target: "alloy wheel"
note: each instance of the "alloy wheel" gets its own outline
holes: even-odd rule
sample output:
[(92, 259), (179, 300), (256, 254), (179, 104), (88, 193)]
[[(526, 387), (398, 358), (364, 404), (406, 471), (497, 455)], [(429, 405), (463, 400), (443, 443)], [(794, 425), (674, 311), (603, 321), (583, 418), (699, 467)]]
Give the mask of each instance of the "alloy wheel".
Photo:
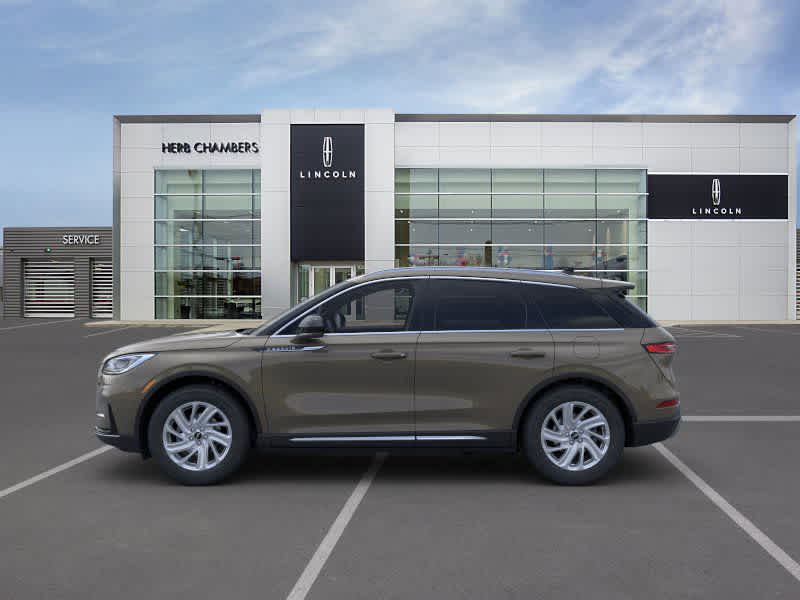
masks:
[(222, 462), (230, 449), (232, 441), (232, 429), (228, 417), (217, 407), (212, 404), (200, 401), (191, 401), (183, 404), (171, 412), (164, 423), (162, 434), (162, 441), (165, 452), (173, 462), (182, 468), (191, 471), (204, 471), (214, 468)]
[(548, 459), (559, 468), (570, 471), (584, 471), (597, 465), (605, 455), (610, 445), (611, 440), (609, 424), (604, 414), (591, 404), (575, 401), (560, 404), (551, 410), (544, 419), (541, 430), (541, 445)]

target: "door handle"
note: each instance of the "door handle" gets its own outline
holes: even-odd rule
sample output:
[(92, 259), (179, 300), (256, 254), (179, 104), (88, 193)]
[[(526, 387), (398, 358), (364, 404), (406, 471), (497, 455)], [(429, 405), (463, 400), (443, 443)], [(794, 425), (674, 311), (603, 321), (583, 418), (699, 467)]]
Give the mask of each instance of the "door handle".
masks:
[(518, 358), (540, 358), (545, 356), (544, 352), (527, 349), (521, 349), (510, 352), (510, 356)]
[(371, 354), (372, 358), (380, 360), (393, 360), (402, 359), (406, 358), (407, 354), (403, 352), (385, 351), (379, 351)]

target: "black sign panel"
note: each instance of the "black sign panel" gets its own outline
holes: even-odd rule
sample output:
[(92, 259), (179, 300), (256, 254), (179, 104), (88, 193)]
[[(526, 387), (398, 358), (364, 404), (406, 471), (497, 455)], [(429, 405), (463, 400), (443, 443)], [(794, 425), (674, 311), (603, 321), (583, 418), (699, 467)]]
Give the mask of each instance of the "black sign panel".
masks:
[(291, 215), (291, 260), (296, 261), (359, 261), (364, 259), (364, 125), (343, 125), (291, 125), (291, 160), (290, 158), (291, 180), (290, 193)]
[(648, 217), (655, 219), (788, 219), (788, 175), (662, 175), (648, 175)]

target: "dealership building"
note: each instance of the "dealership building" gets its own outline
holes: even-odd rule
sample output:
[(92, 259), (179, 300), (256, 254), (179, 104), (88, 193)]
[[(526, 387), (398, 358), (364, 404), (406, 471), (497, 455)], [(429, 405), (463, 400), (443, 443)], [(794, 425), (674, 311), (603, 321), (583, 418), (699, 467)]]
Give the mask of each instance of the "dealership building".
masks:
[(661, 320), (780, 320), (796, 318), (796, 118), (790, 115), (697, 115), (398, 114), (384, 109), (270, 110), (248, 115), (115, 116), (113, 152), (113, 312), (117, 319), (265, 318), (344, 279), (396, 266), (496, 266), (508, 268), (567, 269), (583, 275), (626, 280), (635, 284), (629, 298)]

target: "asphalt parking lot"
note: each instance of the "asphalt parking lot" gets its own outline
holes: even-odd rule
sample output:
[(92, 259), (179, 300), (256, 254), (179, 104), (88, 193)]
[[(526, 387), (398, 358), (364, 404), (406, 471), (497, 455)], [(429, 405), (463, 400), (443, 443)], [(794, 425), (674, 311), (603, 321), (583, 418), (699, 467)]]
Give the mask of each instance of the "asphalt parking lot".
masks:
[(800, 326), (674, 327), (680, 350), (676, 363), (686, 420), (677, 436), (660, 447), (628, 449), (620, 467), (602, 484), (583, 488), (556, 487), (533, 475), (521, 459), (513, 457), (302, 457), (252, 456), (242, 474), (226, 485), (188, 489), (168, 482), (152, 462), (113, 449), (85, 457), (100, 446), (92, 434), (95, 375), (99, 360), (114, 347), (187, 328), (120, 327), (88, 328), (83, 320), (51, 321), (0, 320), (0, 450), (0, 598), (306, 598), (316, 599), (395, 598), (800, 598), (800, 504), (800, 397), (797, 392)]

